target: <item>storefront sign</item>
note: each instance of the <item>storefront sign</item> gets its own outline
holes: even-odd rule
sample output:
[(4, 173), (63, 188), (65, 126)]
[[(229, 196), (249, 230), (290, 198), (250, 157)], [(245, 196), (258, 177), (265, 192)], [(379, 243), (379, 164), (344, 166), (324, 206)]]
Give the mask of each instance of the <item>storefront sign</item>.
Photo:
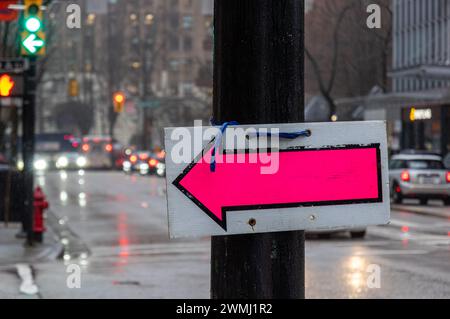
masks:
[(410, 118), (411, 122), (425, 120), (431, 120), (433, 116), (432, 115), (432, 109), (428, 108), (426, 109), (420, 109), (412, 108), (410, 112)]

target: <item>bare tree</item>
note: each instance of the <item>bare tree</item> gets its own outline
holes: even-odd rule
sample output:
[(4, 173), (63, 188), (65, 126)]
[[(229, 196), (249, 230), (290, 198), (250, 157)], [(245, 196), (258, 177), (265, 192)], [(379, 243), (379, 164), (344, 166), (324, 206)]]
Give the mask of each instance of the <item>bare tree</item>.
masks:
[(388, 67), (390, 59), (390, 47), (392, 31), (391, 22), (392, 15), (389, 0), (381, 0), (375, 1), (382, 9), (383, 25), (381, 29), (369, 29), (366, 24), (368, 15), (366, 11), (368, 2), (364, 0), (315, 0), (313, 9), (307, 16), (306, 45), (305, 52), (307, 61), (306, 66), (306, 86), (308, 91), (320, 93), (330, 106), (330, 116), (336, 113), (335, 97), (365, 95), (375, 84), (386, 90), (388, 89)]

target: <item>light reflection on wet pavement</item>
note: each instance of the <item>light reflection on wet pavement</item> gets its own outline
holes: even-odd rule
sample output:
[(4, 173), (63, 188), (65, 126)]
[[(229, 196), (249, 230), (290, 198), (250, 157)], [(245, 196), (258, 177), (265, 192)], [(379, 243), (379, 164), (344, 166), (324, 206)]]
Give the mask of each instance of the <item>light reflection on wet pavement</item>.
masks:
[[(69, 290), (62, 284), (66, 275), (64, 266), (58, 262), (39, 265), (39, 280), (44, 297), (141, 298), (209, 298), (209, 239), (168, 241), (165, 193), (165, 180), (154, 177), (131, 176), (116, 172), (52, 172), (40, 178), (50, 199), (56, 224), (63, 229), (62, 241), (66, 240), (65, 264), (76, 262), (83, 267), (84, 281), (81, 291)], [(370, 228), (366, 240), (351, 240), (347, 234), (336, 234), (329, 240), (320, 240), (313, 237), (307, 243), (307, 297), (312, 298), (418, 298), (431, 297), (450, 298), (450, 220), (441, 219), (404, 212), (393, 212), (393, 223), (389, 226)]]

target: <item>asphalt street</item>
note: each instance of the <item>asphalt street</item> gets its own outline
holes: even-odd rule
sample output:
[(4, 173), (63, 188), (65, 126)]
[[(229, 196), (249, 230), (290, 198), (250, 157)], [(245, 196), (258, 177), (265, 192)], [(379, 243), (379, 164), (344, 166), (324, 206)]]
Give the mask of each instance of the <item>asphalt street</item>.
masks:
[[(169, 240), (166, 211), (165, 180), (160, 178), (126, 175), (120, 172), (52, 172), (37, 178), (37, 182), (43, 186), (51, 204), (47, 219), (51, 232), (47, 235), (61, 242), (64, 248), (61, 260), (39, 262), (33, 265), (36, 283), (40, 291), (39, 298), (208, 298), (210, 277), (210, 238), (194, 240)], [(307, 260), (306, 286), (307, 298), (450, 298), (450, 219), (407, 212), (400, 209), (393, 211), (391, 226), (371, 227), (365, 239), (351, 239), (348, 234), (334, 234), (331, 238), (321, 239), (311, 235), (307, 242), (306, 252)], [(67, 287), (68, 267), (73, 263), (81, 266), (81, 289), (71, 289)]]

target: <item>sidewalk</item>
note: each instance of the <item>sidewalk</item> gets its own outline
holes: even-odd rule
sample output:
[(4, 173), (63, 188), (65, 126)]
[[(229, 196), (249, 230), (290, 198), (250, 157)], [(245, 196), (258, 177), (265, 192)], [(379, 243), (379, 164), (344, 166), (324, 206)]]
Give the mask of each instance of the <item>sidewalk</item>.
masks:
[(56, 258), (58, 253), (59, 248), (51, 232), (47, 232), (45, 235), (45, 242), (42, 244), (37, 244), (33, 247), (27, 247), (24, 245), (25, 239), (16, 239), (15, 235), (20, 231), (20, 224), (11, 224), (6, 227), (2, 222), (0, 225), (0, 267), (17, 264), (18, 263), (31, 263)]
[(395, 210), (401, 211), (405, 211), (413, 213), (418, 214), (436, 217), (440, 218), (449, 219), (450, 221), (450, 207), (448, 206), (429, 206), (407, 205), (400, 205), (394, 204), (390, 207)]
[(61, 250), (60, 244), (55, 241), (52, 231), (46, 233), (44, 244), (37, 244), (33, 247), (28, 247), (24, 245), (26, 239), (17, 239), (15, 236), (22, 227), (18, 224), (10, 224), (6, 227), (2, 222), (0, 225), (0, 299), (10, 298), (14, 299), (19, 298), (33, 299), (39, 297), (39, 295), (29, 295), (21, 294), (19, 288), (23, 282), (23, 279), (19, 278), (17, 267), (18, 264), (29, 265), (28, 267), (32, 270), (34, 264), (50, 260), (56, 259)]

